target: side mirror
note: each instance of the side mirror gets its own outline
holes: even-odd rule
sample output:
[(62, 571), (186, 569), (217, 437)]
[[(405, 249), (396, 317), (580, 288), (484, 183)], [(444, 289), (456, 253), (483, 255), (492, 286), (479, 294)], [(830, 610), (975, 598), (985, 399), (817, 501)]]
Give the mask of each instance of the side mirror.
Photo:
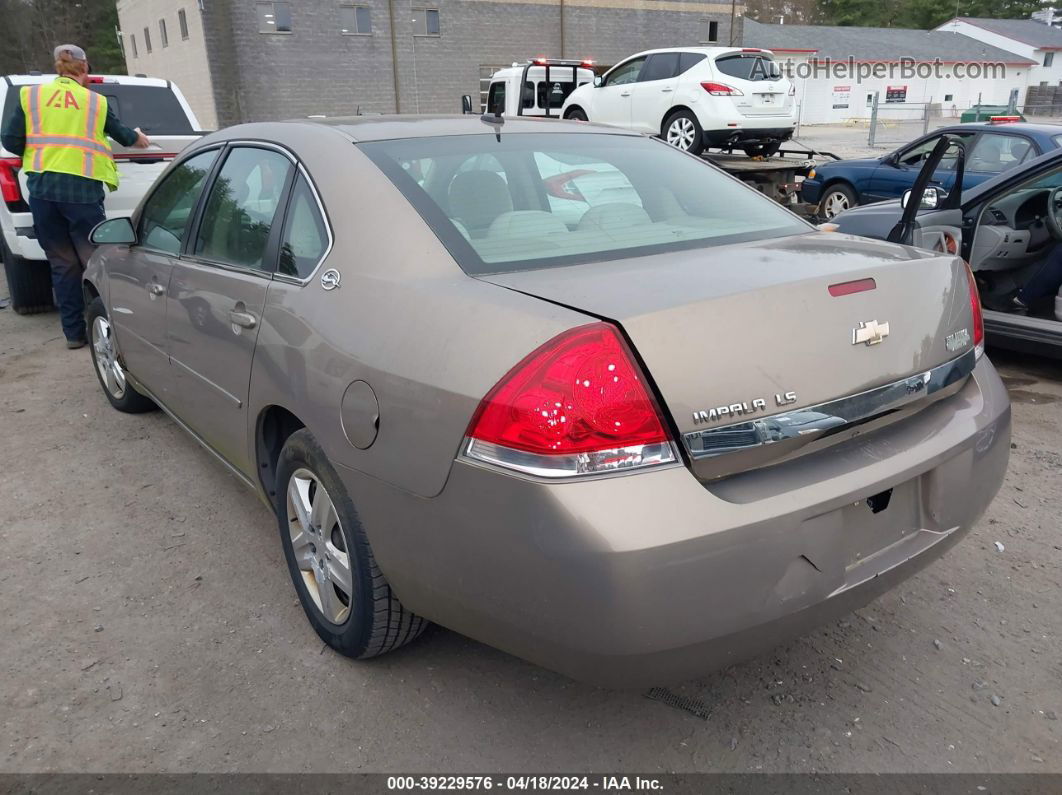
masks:
[(594, 87), (599, 87), (602, 85), (603, 81), (602, 77), (600, 76), (595, 75), (593, 83)]
[(472, 99), (471, 95), (462, 95), (461, 100), (462, 114), (468, 115), (473, 113), (472, 106)]
[[(928, 187), (922, 194), (921, 201), (919, 205), (919, 209), (935, 209), (942, 205), (947, 195), (944, 191), (936, 187)], [(903, 193), (901, 200), (901, 207), (905, 208), (908, 206), (913, 190), (908, 190)]]
[(103, 221), (95, 226), (88, 239), (95, 245), (116, 244), (132, 245), (136, 243), (136, 234), (129, 217), (119, 217)]

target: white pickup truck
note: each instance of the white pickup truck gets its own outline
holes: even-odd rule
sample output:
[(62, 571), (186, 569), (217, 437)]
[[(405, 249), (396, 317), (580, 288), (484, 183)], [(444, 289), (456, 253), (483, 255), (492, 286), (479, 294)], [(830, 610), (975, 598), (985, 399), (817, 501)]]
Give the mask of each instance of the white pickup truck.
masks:
[[(126, 126), (140, 128), (152, 141), (148, 150), (125, 148), (112, 141), (112, 147), (120, 178), (119, 190), (107, 193), (104, 206), (108, 217), (130, 215), (157, 177), (183, 148), (203, 134), (195, 115), (177, 86), (167, 80), (137, 76), (91, 76), (89, 88), (107, 97), (110, 108)], [(21, 158), (0, 147), (0, 255), (3, 259), (12, 306), (16, 312), (27, 314), (49, 310), (53, 304), (49, 266), (35, 235), (32, 218), (27, 202), (26, 176), (20, 172)], [(54, 81), (55, 75), (25, 74), (0, 77), (0, 120), (5, 121), (19, 104), (21, 86)]]

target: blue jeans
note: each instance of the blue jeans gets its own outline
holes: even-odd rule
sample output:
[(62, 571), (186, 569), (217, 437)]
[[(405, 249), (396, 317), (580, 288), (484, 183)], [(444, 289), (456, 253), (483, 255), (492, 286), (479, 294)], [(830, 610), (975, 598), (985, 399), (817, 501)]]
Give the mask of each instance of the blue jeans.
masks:
[(106, 219), (102, 203), (92, 204), (56, 202), (31, 197), (29, 203), (34, 222), (36, 236), (50, 263), (52, 282), (65, 336), (70, 341), (86, 339), (85, 310), (82, 283), (84, 268), (95, 247), (89, 241), (89, 234), (96, 225)]
[(1033, 276), (1018, 292), (1018, 298), (1027, 305), (1047, 296), (1055, 296), (1062, 285), (1062, 243), (1057, 243), (1042, 262)]

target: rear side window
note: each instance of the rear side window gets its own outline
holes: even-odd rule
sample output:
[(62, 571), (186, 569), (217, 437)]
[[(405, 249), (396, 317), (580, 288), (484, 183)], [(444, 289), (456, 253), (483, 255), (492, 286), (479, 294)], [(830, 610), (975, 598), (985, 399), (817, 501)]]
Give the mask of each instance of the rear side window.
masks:
[(702, 53), (697, 53), (685, 52), (680, 54), (678, 70), (678, 74), (683, 74), (697, 64), (705, 59), (706, 55)]
[(772, 59), (763, 55), (735, 54), (720, 57), (715, 60), (715, 66), (722, 73), (731, 77), (751, 81), (775, 80), (781, 77), (780, 69)]
[(0, 124), (5, 129), (10, 118), (14, 113), (20, 102), (20, 86), (11, 85), (7, 88), (2, 111), (0, 115)]
[(122, 123), (130, 128), (139, 127), (148, 135), (183, 135), (194, 132), (188, 116), (175, 95), (169, 88), (158, 86), (136, 85), (122, 85), (111, 83), (91, 84), (91, 89), (107, 97), (109, 108)]
[(263, 261), (267, 243), (292, 165), (287, 158), (275, 151), (250, 147), (241, 147), (231, 150), (215, 180), (205, 208), (195, 248), (196, 255), (212, 261), (260, 270), (270, 270), (270, 264)]
[(575, 90), (575, 84), (570, 81), (560, 81), (552, 80), (548, 83), (540, 80), (537, 84), (537, 93), (538, 107), (546, 109), (548, 100), (548, 107), (554, 109), (561, 108), (565, 100)]
[(646, 64), (639, 77), (639, 82), (643, 82), (668, 79), (678, 74), (679, 60), (679, 53), (657, 53), (649, 56)]
[[(472, 274), (545, 268), (687, 250), (802, 233), (811, 228), (786, 209), (707, 164), (688, 157), (672, 147), (645, 137), (604, 133), (502, 133), (500, 138), (482, 134), (367, 142), (358, 145), (405, 196), (465, 271)], [(430, 160), (431, 178), (419, 182), (413, 177)], [(712, 258), (705, 257), (705, 268), (712, 267)]]
[(966, 165), (966, 170), (990, 173), (1001, 173), (1015, 167), (1028, 157), (1033, 148), (1030, 140), (1022, 136), (988, 133), (983, 133), (979, 137), (968, 157)]
[(193, 156), (174, 168), (163, 180), (146, 201), (140, 217), (138, 239), (142, 246), (176, 256), (180, 253), (182, 243), (190, 216), (196, 204), (210, 170), (218, 154), (216, 149)]
[(294, 185), (282, 236), (278, 273), (304, 279), (311, 275), (328, 248), (328, 233), (314, 196), (305, 178), (300, 173)]

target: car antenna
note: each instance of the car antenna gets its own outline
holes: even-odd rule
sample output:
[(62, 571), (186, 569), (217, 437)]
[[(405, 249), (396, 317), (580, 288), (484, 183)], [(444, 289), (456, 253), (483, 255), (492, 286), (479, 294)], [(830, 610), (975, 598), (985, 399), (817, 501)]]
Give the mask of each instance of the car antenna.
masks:
[(501, 127), (505, 124), (505, 119), (499, 111), (493, 114), (489, 113), (485, 113), (481, 115), (480, 120), (485, 123), (495, 128), (496, 141), (500, 143), (501, 137)]

